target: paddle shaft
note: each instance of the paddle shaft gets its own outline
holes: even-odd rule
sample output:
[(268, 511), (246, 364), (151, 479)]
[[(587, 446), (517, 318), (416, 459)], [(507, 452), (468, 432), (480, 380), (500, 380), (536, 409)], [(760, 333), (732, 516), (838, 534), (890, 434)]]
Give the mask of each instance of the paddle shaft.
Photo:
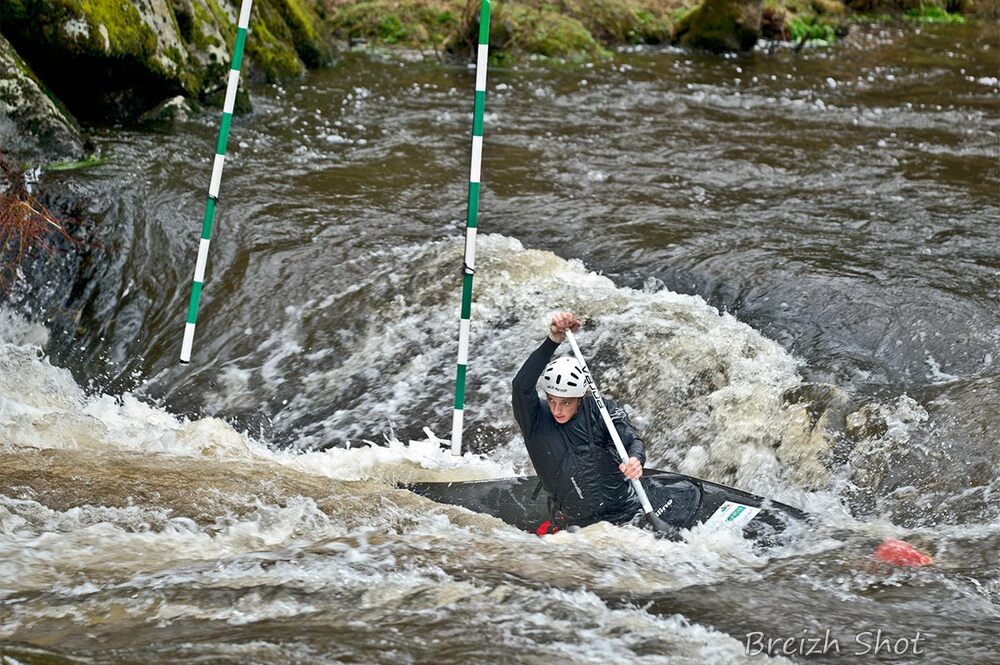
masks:
[[(612, 420), (604, 401), (572, 332), (568, 330), (564, 333), (584, 374), (585, 383), (589, 388), (607, 429), (623, 464), (628, 462), (629, 457), (618, 432)], [(647, 516), (652, 516), (653, 509), (639, 479), (633, 479), (631, 483), (638, 497)]]

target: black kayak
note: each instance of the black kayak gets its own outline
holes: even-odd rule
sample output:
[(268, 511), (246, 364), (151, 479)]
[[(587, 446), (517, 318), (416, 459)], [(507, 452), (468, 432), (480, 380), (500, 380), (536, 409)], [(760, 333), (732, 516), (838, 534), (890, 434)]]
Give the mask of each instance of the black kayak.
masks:
[[(682, 529), (705, 523), (711, 526), (740, 528), (744, 536), (756, 540), (771, 541), (792, 522), (807, 519), (808, 515), (797, 508), (726, 486), (677, 473), (649, 469), (644, 471), (642, 482), (655, 514), (672, 526)], [(546, 493), (534, 475), (501, 479), (452, 482), (420, 482), (401, 486), (436, 502), (464, 507), (472, 511), (491, 515), (522, 530), (539, 533), (544, 532), (546, 523), (561, 522), (553, 517)]]

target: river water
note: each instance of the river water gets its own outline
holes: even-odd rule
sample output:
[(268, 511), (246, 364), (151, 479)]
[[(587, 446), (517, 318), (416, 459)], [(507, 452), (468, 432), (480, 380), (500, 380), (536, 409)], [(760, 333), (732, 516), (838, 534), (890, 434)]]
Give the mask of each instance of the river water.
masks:
[[(176, 365), (219, 117), (209, 112), (171, 129), (95, 129), (107, 163), (81, 173), (45, 175), (42, 186), (81, 197), (101, 245), (63, 271), (81, 273), (77, 288), (24, 283), (0, 315), (0, 651), (2, 663), (331, 663), (337, 662), (754, 663), (769, 638), (780, 660), (995, 663), (1000, 633), (1000, 357), (1000, 130), (997, 25), (940, 28), (861, 30), (831, 49), (761, 49), (746, 57), (718, 58), (671, 50), (635, 50), (589, 66), (533, 65), (490, 71), (464, 457), (452, 458), (433, 437), (450, 431), (474, 71), (463, 67), (351, 55), (295, 85), (251, 87), (256, 113), (234, 121), (192, 365)], [(658, 541), (642, 530), (599, 526), (543, 538), (393, 488), (397, 481), (501, 477), (531, 470), (509, 411), (509, 380), (561, 308), (586, 318), (580, 341), (605, 391), (628, 404), (647, 443), (650, 467), (671, 468), (785, 500), (819, 516), (779, 546), (765, 550), (728, 533), (695, 529), (680, 543)], [(872, 546), (886, 536), (907, 538), (937, 559), (924, 569), (891, 568), (870, 558)]]

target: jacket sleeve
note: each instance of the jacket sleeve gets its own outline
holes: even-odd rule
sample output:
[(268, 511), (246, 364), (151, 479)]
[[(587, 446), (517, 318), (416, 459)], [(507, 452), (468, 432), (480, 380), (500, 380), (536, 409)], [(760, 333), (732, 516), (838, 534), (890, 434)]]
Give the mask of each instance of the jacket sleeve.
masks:
[[(641, 465), (645, 464), (646, 458), (644, 442), (638, 436), (624, 409), (615, 402), (609, 399), (604, 399), (605, 403), (616, 429), (629, 456), (637, 458)], [(606, 434), (607, 444), (613, 451), (614, 444)]]
[(528, 357), (514, 378), (513, 383), (512, 400), (514, 416), (525, 438), (533, 431), (538, 420), (539, 414), (541, 408), (536, 386), (538, 379), (548, 362), (559, 345), (547, 337), (545, 341), (534, 351)]

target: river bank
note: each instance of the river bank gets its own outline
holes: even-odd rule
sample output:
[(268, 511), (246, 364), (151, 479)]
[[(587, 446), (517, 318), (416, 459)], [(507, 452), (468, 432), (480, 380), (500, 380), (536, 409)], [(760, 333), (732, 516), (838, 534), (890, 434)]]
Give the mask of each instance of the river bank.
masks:
[[(113, 122), (160, 124), (183, 120), (203, 106), (221, 106), (239, 6), (219, 0), (158, 0), (124, 5), (125, 13), (101, 2), (84, 3), (77, 0), (11, 0), (0, 7), (0, 59), (6, 79), (0, 91), (5, 110), (0, 121), (0, 150), (21, 166), (86, 163), (95, 156), (81, 127)], [(490, 43), (493, 64), (509, 64), (531, 58), (580, 63), (611, 58), (617, 48), (641, 45), (678, 45), (721, 52), (752, 49), (759, 41), (826, 44), (848, 34), (857, 21), (961, 22), (971, 15), (996, 16), (996, 6), (964, 0), (911, 1), (831, 0), (608, 0), (551, 3), (527, 0), (493, 3)], [(357, 47), (460, 62), (474, 59), (479, 3), (462, 0), (358, 0), (257, 0), (251, 13), (243, 79), (255, 81), (284, 82), (299, 79), (307, 69), (330, 65), (336, 53)], [(237, 96), (236, 113), (249, 112), (252, 106), (243, 86)]]

